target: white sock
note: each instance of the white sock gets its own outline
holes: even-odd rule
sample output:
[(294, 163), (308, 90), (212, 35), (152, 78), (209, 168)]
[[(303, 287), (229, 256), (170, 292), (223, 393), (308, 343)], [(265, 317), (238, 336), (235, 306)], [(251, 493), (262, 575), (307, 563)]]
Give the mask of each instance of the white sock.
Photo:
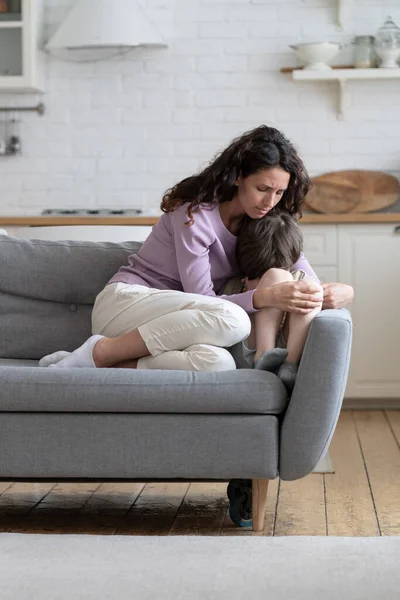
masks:
[(72, 353), (65, 351), (61, 350), (45, 356), (39, 361), (39, 367), (48, 367), (52, 364), (58, 362)]
[(95, 368), (96, 366), (93, 360), (93, 348), (98, 341), (105, 336), (100, 335), (93, 335), (81, 346), (64, 358), (55, 363), (49, 365), (50, 368), (81, 368), (90, 367)]

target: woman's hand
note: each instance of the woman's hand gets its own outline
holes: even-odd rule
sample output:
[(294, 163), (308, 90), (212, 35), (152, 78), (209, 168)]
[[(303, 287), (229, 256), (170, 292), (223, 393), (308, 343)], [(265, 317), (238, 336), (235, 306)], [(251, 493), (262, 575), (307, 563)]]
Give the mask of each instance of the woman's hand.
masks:
[(341, 283), (322, 283), (323, 293), (323, 309), (329, 308), (332, 309), (342, 308), (346, 306), (352, 302), (354, 296), (354, 292), (353, 288), (349, 285)]
[(323, 300), (323, 290), (320, 283), (310, 280), (296, 282), (292, 281), (276, 284), (272, 286), (261, 288), (257, 288), (253, 296), (253, 304), (256, 309), (271, 307), (287, 312), (306, 314), (319, 306)]

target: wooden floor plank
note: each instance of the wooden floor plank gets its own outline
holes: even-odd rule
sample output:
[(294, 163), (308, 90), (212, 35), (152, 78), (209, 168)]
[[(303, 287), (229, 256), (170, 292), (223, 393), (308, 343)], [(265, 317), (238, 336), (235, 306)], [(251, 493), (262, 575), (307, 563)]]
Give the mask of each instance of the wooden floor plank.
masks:
[(281, 481), (280, 483), (276, 523), (274, 535), (279, 536), (298, 535), (321, 536), (326, 535), (325, 503), (324, 492), (324, 483), (322, 474), (312, 474), (296, 481)]
[(78, 513), (100, 485), (99, 483), (69, 483), (61, 482), (53, 486), (51, 490), (27, 515), (25, 519), (12, 529), (13, 532), (24, 533), (32, 532), (39, 533), (75, 533), (78, 521)]
[(190, 486), (174, 522), (170, 530), (170, 535), (219, 535), (223, 525), (228, 506), (228, 499), (226, 493), (227, 483), (223, 482), (193, 482)]
[(387, 411), (385, 411), (385, 415), (393, 432), (400, 449), (400, 411), (390, 410)]
[(63, 484), (54, 489), (52, 493), (30, 513), (25, 523), (18, 528), (20, 532), (30, 531), (35, 533), (102, 534), (111, 536), (122, 523), (128, 511), (144, 487), (144, 483), (101, 483), (75, 484)]
[(385, 416), (382, 411), (355, 411), (354, 415), (355, 425), (359, 436), (366, 465), (381, 532), (382, 535), (400, 535), (400, 456), (399, 447)]
[(6, 482), (0, 482), (0, 497), (1, 495), (1, 494), (11, 488), (12, 485), (14, 485), (14, 482), (10, 482), (4, 481)]
[(51, 490), (55, 484), (53, 483), (28, 483), (16, 482), (8, 486), (0, 496), (0, 532), (15, 531), (21, 523), (26, 523), (29, 515), (32, 510)]
[(56, 484), (52, 483), (35, 483), (15, 482), (0, 495), (0, 509), (13, 506), (17, 506), (21, 507), (23, 505), (30, 508), (43, 500), (49, 493)]
[(357, 434), (355, 428), (352, 411), (342, 411), (330, 448), (330, 453), (335, 470), (335, 474), (325, 474), (325, 479), (327, 514), (327, 525), (328, 535), (335, 536), (376, 536), (380, 535), (377, 519), (371, 495), (370, 489)]
[(148, 483), (125, 517), (123, 522), (117, 529), (115, 533), (119, 535), (168, 535), (174, 521), (182, 503), (190, 484), (189, 482), (177, 483), (160, 483)]

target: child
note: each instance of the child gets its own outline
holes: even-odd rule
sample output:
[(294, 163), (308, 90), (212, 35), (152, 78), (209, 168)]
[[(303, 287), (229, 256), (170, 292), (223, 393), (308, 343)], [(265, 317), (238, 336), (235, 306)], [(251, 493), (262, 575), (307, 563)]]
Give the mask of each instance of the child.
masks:
[[(282, 270), (281, 281), (296, 281), (308, 277), (301, 269), (291, 270), (301, 256), (303, 243), (301, 231), (296, 221), (292, 216), (282, 213), (271, 213), (261, 219), (253, 219), (245, 217), (238, 234), (236, 254), (238, 264), (246, 289), (254, 289), (261, 283), (268, 286), (268, 270), (272, 268)], [(254, 368), (275, 371), (290, 392), (293, 388), (297, 372), (298, 365), (311, 322), (320, 311), (322, 306), (322, 287), (321, 289), (321, 305), (305, 314), (294, 312), (285, 313), (273, 307), (265, 308), (250, 316), (253, 321), (252, 333), (243, 346), (244, 355), (249, 363), (254, 364)]]

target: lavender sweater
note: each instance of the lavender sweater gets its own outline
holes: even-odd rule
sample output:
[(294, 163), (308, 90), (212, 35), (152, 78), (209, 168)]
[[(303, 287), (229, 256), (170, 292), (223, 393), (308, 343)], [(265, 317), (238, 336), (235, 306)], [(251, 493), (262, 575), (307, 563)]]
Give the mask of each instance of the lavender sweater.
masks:
[[(129, 256), (127, 266), (122, 266), (109, 283), (122, 282), (129, 284), (137, 284), (152, 288), (176, 290), (216, 297), (229, 278), (240, 274), (238, 268), (235, 255), (237, 239), (225, 226), (221, 218), (218, 205), (214, 205), (211, 209), (201, 208), (193, 214), (194, 223), (191, 227), (184, 224), (189, 220), (186, 211), (188, 205), (182, 205), (173, 212), (163, 214), (138, 252)], [(257, 312), (253, 305), (253, 296), (255, 289), (238, 294), (218, 296), (241, 306), (247, 313)], [(293, 268), (303, 269), (308, 275), (319, 281), (303, 254)]]

